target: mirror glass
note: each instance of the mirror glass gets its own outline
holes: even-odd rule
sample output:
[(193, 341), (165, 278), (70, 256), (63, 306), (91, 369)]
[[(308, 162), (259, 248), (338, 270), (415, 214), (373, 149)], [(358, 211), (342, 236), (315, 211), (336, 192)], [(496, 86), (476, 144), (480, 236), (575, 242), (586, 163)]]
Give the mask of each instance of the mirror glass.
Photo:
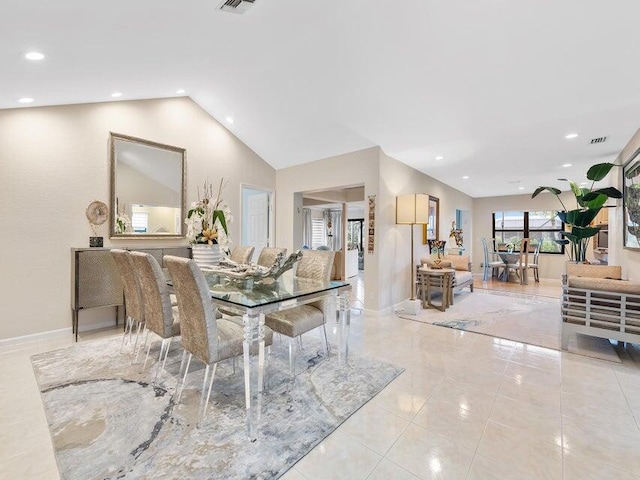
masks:
[(184, 218), (185, 206), (185, 149), (118, 134), (110, 133), (111, 184), (110, 237), (175, 238), (185, 236)]

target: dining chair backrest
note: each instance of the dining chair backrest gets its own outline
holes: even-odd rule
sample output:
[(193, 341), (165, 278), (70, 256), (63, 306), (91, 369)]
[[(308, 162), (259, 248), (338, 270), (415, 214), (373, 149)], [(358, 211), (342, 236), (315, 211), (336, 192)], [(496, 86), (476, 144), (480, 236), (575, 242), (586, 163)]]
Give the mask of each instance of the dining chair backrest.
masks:
[(165, 277), (157, 260), (151, 255), (147, 253), (133, 251), (131, 257), (137, 275), (138, 275), (144, 308), (144, 315), (147, 328), (163, 338), (168, 338), (172, 336), (173, 315), (171, 302), (168, 288)]
[(206, 364), (210, 364), (218, 347), (218, 337), (215, 311), (208, 284), (201, 270), (193, 260), (181, 257), (165, 256), (164, 259), (169, 271), (177, 299), (180, 318), (182, 343), (184, 348)]
[(306, 250), (302, 250), (302, 257), (297, 264), (296, 277), (326, 282), (330, 280), (332, 267), (334, 259), (335, 251)]
[(529, 251), (528, 247), (529, 243), (529, 238), (523, 238), (520, 243), (519, 260), (519, 265), (527, 267), (528, 265)]
[(132, 259), (130, 251), (118, 249), (111, 249), (110, 252), (118, 268), (123, 283), (125, 300), (125, 307), (128, 316), (139, 322), (144, 321), (144, 314), (142, 296), (140, 285)]
[(489, 259), (489, 254), (488, 243), (486, 238), (482, 237), (481, 240), (482, 245), (483, 249), (484, 261), (484, 265), (486, 265), (489, 263), (490, 257)]
[(283, 257), (286, 256), (287, 248), (268, 247), (264, 247), (261, 251), (257, 261), (258, 265), (269, 268), (269, 267), (273, 266), (279, 254), (282, 253)]
[(239, 246), (234, 248), (230, 256), (230, 260), (236, 263), (241, 264), (249, 264), (254, 253), (255, 247), (251, 246)]

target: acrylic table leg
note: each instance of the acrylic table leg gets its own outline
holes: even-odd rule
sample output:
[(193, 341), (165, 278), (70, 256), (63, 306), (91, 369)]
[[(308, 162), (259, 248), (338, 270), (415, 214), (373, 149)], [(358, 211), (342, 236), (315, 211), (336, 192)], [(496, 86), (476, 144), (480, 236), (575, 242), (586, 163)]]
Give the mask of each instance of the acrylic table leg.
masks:
[(346, 364), (348, 361), (348, 345), (350, 325), (350, 303), (349, 292), (345, 292), (338, 296), (339, 314), (338, 339), (338, 359), (340, 363)]
[[(264, 322), (265, 319), (264, 314), (245, 314), (243, 317), (244, 331), (243, 350), (245, 391), (245, 397), (247, 421), (247, 430), (250, 441), (255, 441), (257, 438), (257, 432), (261, 415), (262, 405), (262, 397), (264, 381), (264, 362), (265, 356), (264, 333), (265, 329)], [(251, 355), (252, 349), (254, 352), (257, 346), (257, 359)], [(252, 365), (252, 363), (257, 363), (257, 365)]]

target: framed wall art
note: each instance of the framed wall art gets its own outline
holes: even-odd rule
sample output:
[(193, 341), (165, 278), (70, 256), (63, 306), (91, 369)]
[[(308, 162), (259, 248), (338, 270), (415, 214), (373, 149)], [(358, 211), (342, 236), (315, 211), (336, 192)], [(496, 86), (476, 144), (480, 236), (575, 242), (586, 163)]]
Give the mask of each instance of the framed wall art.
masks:
[(639, 148), (623, 166), (623, 246), (627, 249), (640, 250), (640, 150)]

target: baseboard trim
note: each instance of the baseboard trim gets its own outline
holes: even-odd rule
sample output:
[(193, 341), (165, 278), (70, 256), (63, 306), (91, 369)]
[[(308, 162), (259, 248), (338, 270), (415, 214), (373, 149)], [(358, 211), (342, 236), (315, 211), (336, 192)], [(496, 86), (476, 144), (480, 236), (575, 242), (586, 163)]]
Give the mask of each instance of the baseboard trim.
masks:
[(63, 336), (72, 334), (72, 330), (70, 326), (66, 328), (42, 332), (20, 336), (3, 339), (0, 339), (0, 346), (15, 345), (32, 342), (39, 340), (49, 339)]

